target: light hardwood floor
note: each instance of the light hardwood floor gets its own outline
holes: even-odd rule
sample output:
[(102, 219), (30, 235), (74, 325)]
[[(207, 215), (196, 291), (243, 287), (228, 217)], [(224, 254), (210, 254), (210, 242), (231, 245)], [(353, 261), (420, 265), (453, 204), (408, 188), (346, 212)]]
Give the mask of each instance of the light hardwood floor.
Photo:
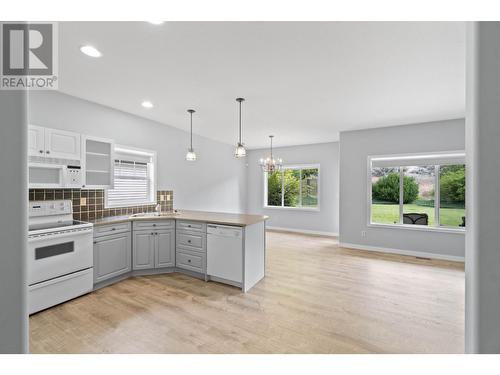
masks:
[(31, 316), (30, 321), (30, 347), (32, 353), (462, 353), (464, 346), (464, 278), (463, 263), (421, 260), (414, 258), (338, 248), (336, 240), (330, 238), (268, 231), (266, 278), (245, 295), (235, 288), (212, 282), (207, 283), (181, 274), (161, 275), (132, 278)]

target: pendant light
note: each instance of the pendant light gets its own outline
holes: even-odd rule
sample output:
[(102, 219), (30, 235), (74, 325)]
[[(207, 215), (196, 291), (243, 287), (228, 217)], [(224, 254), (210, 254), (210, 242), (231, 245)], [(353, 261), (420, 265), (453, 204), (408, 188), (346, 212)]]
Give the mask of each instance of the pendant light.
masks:
[(270, 156), (264, 159), (262, 158), (260, 159), (259, 164), (264, 172), (271, 173), (275, 172), (276, 171), (280, 171), (283, 167), (283, 161), (280, 157), (275, 159), (273, 155), (273, 141), (274, 135), (269, 135), (270, 141)]
[(191, 109), (188, 109), (187, 112), (190, 113), (190, 146), (186, 155), (186, 160), (189, 161), (196, 161), (197, 157), (196, 153), (194, 151), (192, 143), (193, 134), (192, 125), (192, 121), (193, 113), (195, 113), (195, 110)]
[(246, 150), (243, 143), (242, 142), (242, 135), (241, 114), (241, 108), (242, 102), (246, 99), (242, 98), (237, 98), (236, 101), (239, 102), (239, 140), (236, 147), (234, 154), (235, 158), (241, 158), (246, 156)]

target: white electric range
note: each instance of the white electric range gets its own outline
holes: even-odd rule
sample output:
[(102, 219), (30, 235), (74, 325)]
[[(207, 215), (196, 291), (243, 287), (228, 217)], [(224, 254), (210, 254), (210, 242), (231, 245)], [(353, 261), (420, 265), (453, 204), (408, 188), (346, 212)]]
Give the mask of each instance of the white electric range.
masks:
[(28, 299), (29, 313), (31, 314), (87, 293), (93, 290), (93, 225), (89, 223), (73, 220), (72, 200), (57, 200), (55, 201), (33, 201), (29, 203), (28, 263), (28, 278), (29, 290)]

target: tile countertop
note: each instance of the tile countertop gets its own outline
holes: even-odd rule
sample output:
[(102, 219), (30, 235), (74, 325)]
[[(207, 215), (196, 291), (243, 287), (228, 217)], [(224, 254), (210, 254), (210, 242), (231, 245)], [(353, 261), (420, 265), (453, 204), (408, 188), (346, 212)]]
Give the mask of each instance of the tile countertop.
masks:
[(238, 214), (211, 212), (200, 211), (178, 210), (178, 213), (164, 213), (159, 216), (150, 215), (135, 217), (133, 215), (127, 216), (115, 216), (102, 218), (90, 221), (96, 226), (132, 221), (144, 221), (173, 219), (206, 222), (215, 224), (240, 226), (243, 227), (267, 220), (269, 216), (260, 215)]

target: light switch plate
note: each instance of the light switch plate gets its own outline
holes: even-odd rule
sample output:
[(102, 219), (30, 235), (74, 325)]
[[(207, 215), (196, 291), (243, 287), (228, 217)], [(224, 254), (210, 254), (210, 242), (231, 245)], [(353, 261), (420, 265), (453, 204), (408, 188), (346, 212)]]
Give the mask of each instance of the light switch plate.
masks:
[(86, 206), (86, 204), (87, 198), (83, 197), (81, 197), (80, 200), (80, 206)]

